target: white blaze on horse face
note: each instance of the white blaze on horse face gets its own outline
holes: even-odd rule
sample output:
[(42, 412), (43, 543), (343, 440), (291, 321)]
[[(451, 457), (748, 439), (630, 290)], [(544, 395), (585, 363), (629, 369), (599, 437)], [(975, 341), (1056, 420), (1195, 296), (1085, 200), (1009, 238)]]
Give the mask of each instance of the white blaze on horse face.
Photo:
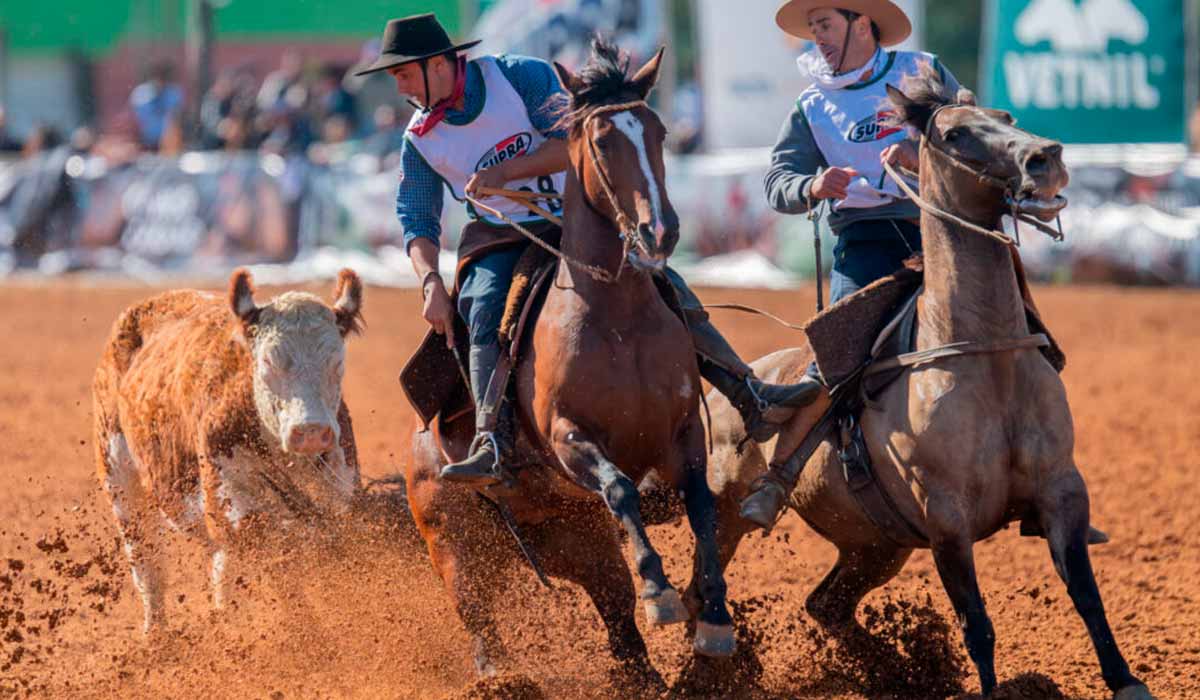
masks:
[(660, 190), (660, 185), (654, 175), (649, 161), (645, 138), (645, 129), (640, 120), (629, 111), (622, 111), (613, 115), (610, 120), (618, 130), (626, 136), (636, 148), (640, 165), (649, 187), (654, 220), (654, 227), (656, 235), (661, 233), (660, 229), (663, 225), (663, 221)]

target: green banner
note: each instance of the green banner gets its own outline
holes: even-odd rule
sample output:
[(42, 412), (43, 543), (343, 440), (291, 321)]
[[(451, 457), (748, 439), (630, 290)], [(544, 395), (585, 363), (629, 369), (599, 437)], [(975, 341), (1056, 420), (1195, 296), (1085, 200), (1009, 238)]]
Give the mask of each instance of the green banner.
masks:
[(985, 104), (1012, 112), (1023, 129), (1069, 143), (1162, 143), (1186, 141), (1187, 43), (1184, 0), (988, 0), (982, 63)]

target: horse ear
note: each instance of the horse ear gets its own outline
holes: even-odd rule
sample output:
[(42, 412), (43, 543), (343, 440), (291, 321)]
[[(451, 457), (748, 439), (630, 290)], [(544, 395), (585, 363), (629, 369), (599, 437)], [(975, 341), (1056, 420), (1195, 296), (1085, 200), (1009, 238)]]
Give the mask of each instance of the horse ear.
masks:
[(645, 99), (656, 84), (658, 77), (662, 59), (665, 51), (665, 47), (660, 47), (656, 54), (636, 72), (631, 81), (635, 88), (641, 99)]
[(933, 112), (923, 104), (911, 99), (900, 90), (889, 83), (885, 88), (890, 101), (894, 107), (896, 124), (906, 124), (923, 133)]
[(362, 317), (361, 312), (362, 308), (363, 288), (360, 278), (352, 269), (344, 268), (339, 273), (334, 292), (335, 302), (333, 308), (341, 334), (345, 336), (352, 332), (361, 333)]
[(973, 106), (978, 106), (977, 96), (975, 92), (965, 87), (960, 87), (956, 95), (956, 102), (959, 104)]
[(253, 298), (254, 293), (251, 276), (248, 270), (244, 268), (238, 268), (231, 274), (229, 289), (229, 303), (234, 314), (246, 324), (251, 324), (256, 320), (259, 310)]
[(578, 77), (567, 68), (555, 60), (553, 67), (561, 85), (572, 95), (576, 94), (582, 86)]
[(888, 96), (895, 108), (899, 111), (905, 111), (911, 108), (915, 104), (903, 92), (891, 84), (886, 84), (886, 91)]

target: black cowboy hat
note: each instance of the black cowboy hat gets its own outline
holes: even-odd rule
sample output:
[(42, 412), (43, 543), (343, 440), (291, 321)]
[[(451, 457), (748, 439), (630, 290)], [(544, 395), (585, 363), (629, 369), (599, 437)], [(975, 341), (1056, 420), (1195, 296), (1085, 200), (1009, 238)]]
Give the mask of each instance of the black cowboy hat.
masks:
[(455, 45), (451, 41), (446, 31), (438, 21), (432, 12), (389, 21), (384, 30), (379, 57), (366, 68), (353, 74), (359, 76), (430, 58), (435, 56), (464, 50), (478, 44), (482, 40), (477, 40)]

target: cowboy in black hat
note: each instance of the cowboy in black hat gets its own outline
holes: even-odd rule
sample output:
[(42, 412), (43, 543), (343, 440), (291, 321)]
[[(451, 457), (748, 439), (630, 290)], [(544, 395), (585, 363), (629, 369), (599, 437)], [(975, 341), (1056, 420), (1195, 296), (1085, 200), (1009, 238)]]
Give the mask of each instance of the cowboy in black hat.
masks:
[[(510, 442), (511, 410), (502, 399), (500, 407), (483, 404), (487, 396), (502, 397), (503, 392), (486, 391), (501, 352), (497, 336), (514, 267), (528, 243), (501, 218), (466, 207), (473, 219), (459, 237), (460, 282), (455, 306), (437, 270), (443, 185), (461, 202), (469, 195), (547, 239), (558, 239), (559, 228), (515, 202), (479, 194), (483, 188), (525, 189), (553, 195), (563, 191), (568, 160), (565, 132), (557, 128), (553, 98), (563, 92), (551, 65), (538, 59), (510, 55), (488, 56), (469, 61), (460, 53), (479, 42), (453, 43), (432, 13), (390, 21), (385, 29), (379, 58), (358, 74), (386, 70), (397, 79), (399, 91), (415, 99), (421, 109), (409, 124), (401, 155), (402, 177), (396, 202), (406, 248), (422, 286), (425, 320), (454, 347), (453, 333), (456, 310), (465, 320), (469, 335), (469, 379), (476, 402), (477, 436), (469, 458), (444, 467), (441, 478), (485, 487), (499, 481), (499, 466)], [(702, 374), (741, 410), (749, 431), (759, 440), (769, 439), (797, 405), (806, 402), (808, 387), (772, 385), (759, 381), (705, 316), (699, 301), (677, 274), (667, 273), (688, 312), (693, 338), (702, 357)], [(493, 431), (486, 417), (500, 415), (499, 428)], [(559, 214), (560, 201), (552, 199), (545, 206)]]

